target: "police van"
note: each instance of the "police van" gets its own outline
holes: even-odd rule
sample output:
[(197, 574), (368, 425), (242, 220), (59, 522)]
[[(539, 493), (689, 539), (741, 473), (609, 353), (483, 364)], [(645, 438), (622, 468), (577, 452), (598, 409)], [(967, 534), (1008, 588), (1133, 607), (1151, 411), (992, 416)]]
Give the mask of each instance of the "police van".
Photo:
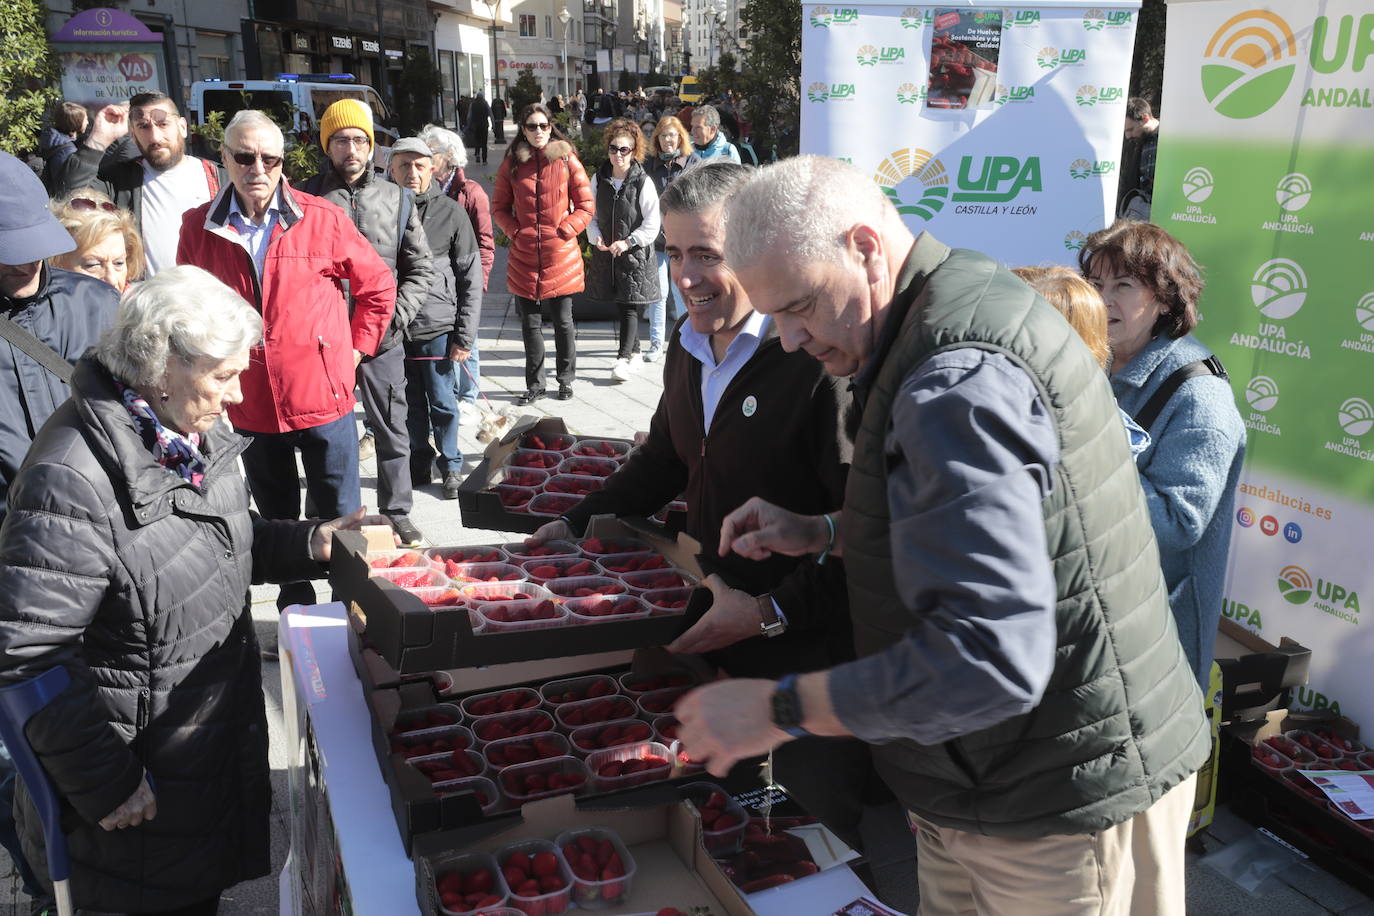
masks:
[(353, 98), (367, 105), (373, 115), (376, 146), (374, 165), (384, 169), (390, 158), (390, 147), (399, 139), (394, 117), (375, 89), (358, 83), (352, 74), (279, 74), (275, 80), (199, 80), (193, 83), (188, 107), (191, 123), (202, 124), (212, 112), (222, 112), (224, 125), (241, 109), (257, 109), (266, 112), (281, 124), (292, 123), (297, 141), (303, 145), (319, 144), (319, 121), (328, 106), (343, 98)]

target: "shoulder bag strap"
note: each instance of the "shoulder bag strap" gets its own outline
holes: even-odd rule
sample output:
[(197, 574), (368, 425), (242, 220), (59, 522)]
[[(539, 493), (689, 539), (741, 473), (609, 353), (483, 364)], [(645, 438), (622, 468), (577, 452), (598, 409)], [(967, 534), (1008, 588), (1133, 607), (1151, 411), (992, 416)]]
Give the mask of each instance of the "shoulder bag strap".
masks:
[(46, 344), (7, 316), (0, 315), (0, 337), (18, 348), (62, 381), (69, 384), (73, 371), (73, 365)]
[(1227, 381), (1229, 377), (1219, 358), (1214, 355), (1205, 359), (1192, 362), (1174, 371), (1156, 391), (1134, 419), (1147, 432), (1158, 417), (1174, 393), (1183, 383), (1192, 378), (1201, 376), (1214, 375)]

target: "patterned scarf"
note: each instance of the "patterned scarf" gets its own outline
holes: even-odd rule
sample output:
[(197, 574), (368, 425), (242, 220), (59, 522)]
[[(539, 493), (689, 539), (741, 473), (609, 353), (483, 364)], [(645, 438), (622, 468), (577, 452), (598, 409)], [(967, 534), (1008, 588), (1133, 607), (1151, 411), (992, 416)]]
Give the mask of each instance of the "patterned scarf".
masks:
[(146, 400), (134, 389), (115, 379), (115, 384), (124, 405), (132, 418), (141, 437), (157, 462), (194, 486), (200, 487), (205, 476), (206, 462), (199, 450), (201, 438), (197, 432), (184, 436), (163, 426)]

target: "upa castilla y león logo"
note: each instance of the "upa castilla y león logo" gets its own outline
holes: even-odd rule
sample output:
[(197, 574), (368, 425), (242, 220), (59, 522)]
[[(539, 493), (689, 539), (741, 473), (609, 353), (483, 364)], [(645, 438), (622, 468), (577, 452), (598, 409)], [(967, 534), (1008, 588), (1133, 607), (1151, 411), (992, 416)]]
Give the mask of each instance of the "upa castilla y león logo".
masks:
[(1251, 286), (1252, 303), (1267, 317), (1280, 320), (1288, 318), (1295, 314), (1303, 307), (1308, 290), (1308, 282), (1304, 271), (1298, 263), (1290, 259), (1276, 258), (1262, 264), (1252, 277)]
[(1087, 236), (1081, 230), (1072, 230), (1064, 237), (1064, 244), (1065, 248), (1072, 251), (1076, 251), (1082, 249), (1086, 241)]
[(849, 25), (858, 22), (858, 10), (854, 8), (838, 8), (834, 10), (824, 6), (813, 7), (809, 19), (811, 26), (818, 28), (826, 28), (832, 25)]
[(1037, 10), (1013, 10), (1009, 9), (1004, 12), (1002, 23), (1003, 30), (1040, 25), (1041, 13)]
[(934, 19), (934, 11), (930, 9), (924, 9), (917, 7), (907, 7), (902, 12), (899, 18), (901, 26), (908, 29), (922, 29), (927, 25), (932, 24)]
[(1111, 161), (1099, 161), (1080, 158), (1073, 161), (1068, 168), (1072, 179), (1086, 179), (1092, 176), (1104, 176), (1109, 175), (1115, 170), (1115, 163)]
[(1076, 103), (1080, 106), (1088, 107), (1100, 104), (1109, 104), (1126, 101), (1124, 89), (1117, 87), (1104, 87), (1100, 89), (1090, 84), (1086, 84), (1078, 88), (1075, 97)]
[(1277, 582), (1277, 587), (1282, 597), (1291, 604), (1298, 605), (1304, 604), (1311, 598), (1313, 590), (1313, 582), (1311, 576), (1301, 566), (1291, 565), (1281, 569)]
[(928, 88), (925, 84), (920, 85), (909, 83), (904, 83), (897, 87), (896, 93), (898, 102), (902, 104), (914, 104), (922, 101), (928, 96)]
[(1275, 191), (1276, 201), (1285, 212), (1296, 212), (1301, 210), (1310, 202), (1312, 191), (1312, 183), (1305, 174), (1295, 172), (1284, 176), (1277, 185)]
[(1182, 191), (1184, 196), (1190, 203), (1199, 204), (1207, 200), (1211, 195), (1214, 189), (1214, 179), (1212, 173), (1207, 169), (1201, 166), (1190, 169), (1185, 175), (1182, 185)]
[[(915, 148), (906, 148), (892, 153), (879, 165), (874, 176), (875, 181), (901, 214), (918, 216), (923, 220), (930, 220), (942, 209), (949, 196), (949, 176), (940, 160), (927, 150)], [(914, 203), (907, 203), (899, 196), (898, 187), (908, 188), (914, 183), (919, 186), (920, 198)]]
[(860, 66), (875, 66), (878, 60), (879, 54), (878, 48), (872, 45), (867, 44), (860, 46), (857, 50), (856, 57), (857, 61)]
[(1270, 11), (1255, 9), (1235, 15), (1224, 23), (1210, 39), (1204, 53), (1205, 61), (1201, 69), (1201, 81), (1204, 95), (1218, 113), (1228, 118), (1241, 119), (1256, 117), (1272, 108), (1286, 92), (1295, 73), (1298, 50), (1295, 36), (1285, 20)]

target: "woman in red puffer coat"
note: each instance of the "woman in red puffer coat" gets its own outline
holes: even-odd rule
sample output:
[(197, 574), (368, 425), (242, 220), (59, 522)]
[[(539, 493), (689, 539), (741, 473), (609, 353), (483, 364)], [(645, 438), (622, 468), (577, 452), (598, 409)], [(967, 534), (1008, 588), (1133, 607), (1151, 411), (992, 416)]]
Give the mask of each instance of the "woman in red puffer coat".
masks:
[(595, 213), (587, 175), (572, 145), (555, 125), (547, 106), (537, 103), (527, 105), (516, 120), (517, 134), (498, 170), (493, 199), (493, 219), (511, 241), (507, 273), (508, 288), (520, 303), (525, 352), (527, 392), (516, 401), (523, 406), (544, 396), (544, 346), (541, 311), (546, 308), (552, 315), (557, 353), (556, 370), (560, 400), (570, 399), (575, 371), (576, 347), (571, 297), (584, 289), (583, 264), (577, 238)]

